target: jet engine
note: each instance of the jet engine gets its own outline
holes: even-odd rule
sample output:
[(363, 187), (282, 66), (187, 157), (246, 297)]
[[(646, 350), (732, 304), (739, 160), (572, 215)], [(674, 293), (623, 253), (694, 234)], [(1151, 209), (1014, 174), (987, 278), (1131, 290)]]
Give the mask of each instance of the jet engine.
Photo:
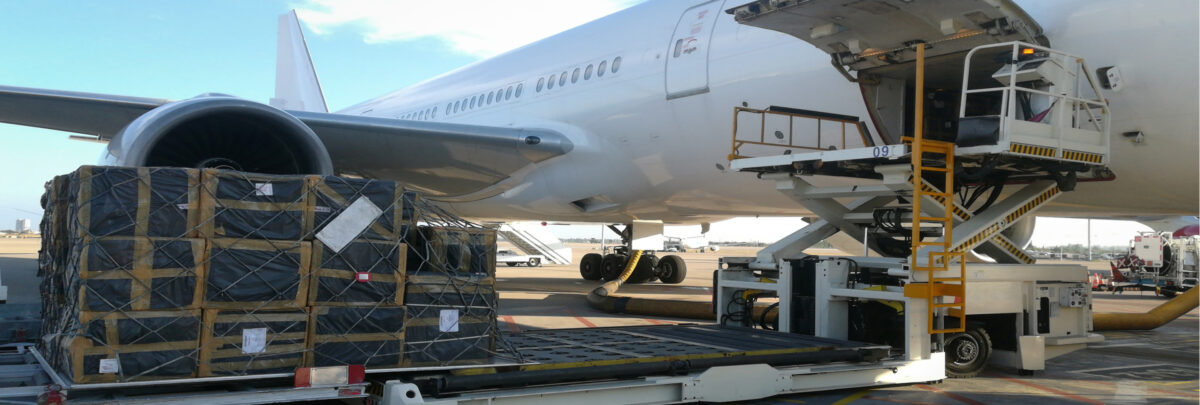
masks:
[(223, 168), (271, 174), (333, 174), (332, 160), (324, 144), (305, 123), (285, 111), (266, 105), (222, 94), (205, 94), (190, 99), (164, 104), (138, 117), (111, 139), (103, 160), (105, 164), (123, 166), (164, 166), (206, 168)]

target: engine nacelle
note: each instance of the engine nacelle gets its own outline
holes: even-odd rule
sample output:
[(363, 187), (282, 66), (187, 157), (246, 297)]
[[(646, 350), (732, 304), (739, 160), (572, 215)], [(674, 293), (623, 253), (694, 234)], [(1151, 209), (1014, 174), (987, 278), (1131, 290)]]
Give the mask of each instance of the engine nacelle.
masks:
[(191, 99), (165, 104), (150, 111), (133, 121), (110, 141), (103, 162), (108, 165), (123, 166), (160, 166), (206, 168), (213, 167), (272, 174), (333, 174), (332, 160), (324, 144), (306, 124), (284, 111), (267, 105), (229, 96), (206, 94)]

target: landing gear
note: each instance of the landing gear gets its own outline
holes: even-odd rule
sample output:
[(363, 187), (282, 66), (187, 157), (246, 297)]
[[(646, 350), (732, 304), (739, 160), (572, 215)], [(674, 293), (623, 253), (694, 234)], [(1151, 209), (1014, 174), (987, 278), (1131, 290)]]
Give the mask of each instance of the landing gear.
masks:
[(624, 266), (628, 259), (628, 255), (617, 253), (612, 254), (608, 254), (603, 257), (601, 268), (601, 277), (605, 282), (616, 280), (624, 269)]
[(947, 335), (945, 342), (946, 366), (946, 375), (951, 378), (968, 378), (977, 376), (983, 370), (991, 355), (992, 347), (990, 337), (984, 329), (977, 327), (970, 327), (964, 332)]
[(682, 282), (686, 276), (686, 264), (681, 257), (674, 255), (668, 255), (659, 260), (656, 270), (657, 276), (663, 283), (672, 284), (678, 284)]
[(656, 256), (645, 254), (643, 254), (626, 283), (632, 283), (634, 284), (654, 281), (657, 277), (656, 267), (660, 261)]
[[(604, 254), (590, 253), (585, 255), (580, 261), (580, 274), (586, 280), (593, 281), (597, 280), (610, 281), (618, 279), (628, 264), (631, 254), (630, 248), (634, 233), (633, 228), (639, 223), (635, 223), (621, 228), (617, 225), (609, 225), (609, 229), (621, 236), (622, 244), (614, 247), (612, 253)], [(637, 264), (624, 282), (632, 284), (652, 282), (658, 280), (668, 284), (677, 284), (682, 282), (686, 276), (686, 264), (681, 257), (674, 255), (658, 257), (653, 250), (644, 250)], [(658, 229), (651, 227), (649, 231), (642, 228), (640, 235), (652, 234), (656, 233), (661, 235), (661, 223), (657, 223)]]
[(602, 276), (602, 261), (603, 257), (599, 254), (595, 253), (589, 253), (584, 255), (580, 262), (580, 275), (586, 280), (591, 281), (600, 280)]

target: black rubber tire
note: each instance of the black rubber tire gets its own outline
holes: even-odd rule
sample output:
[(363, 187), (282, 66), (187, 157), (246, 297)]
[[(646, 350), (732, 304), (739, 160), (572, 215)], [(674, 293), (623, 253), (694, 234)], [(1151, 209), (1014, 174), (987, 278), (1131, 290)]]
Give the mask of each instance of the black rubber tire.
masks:
[(656, 256), (648, 255), (643, 255), (639, 260), (633, 272), (625, 283), (636, 284), (650, 282), (655, 276), (655, 269), (659, 260)]
[(968, 327), (965, 332), (949, 334), (945, 337), (946, 347), (945, 351), (946, 357), (946, 372), (948, 378), (968, 378), (975, 377), (983, 371), (992, 353), (992, 343), (990, 337), (984, 329), (976, 327)]
[(588, 253), (581, 258), (579, 266), (581, 276), (586, 280), (591, 281), (600, 280), (601, 278), (602, 260), (603, 259), (602, 255), (595, 253)]
[(540, 259), (536, 258), (530, 258), (527, 263), (527, 266), (532, 267), (539, 267), (541, 266)]
[(628, 256), (621, 254), (609, 254), (604, 256), (601, 267), (601, 279), (605, 281), (612, 281), (618, 278), (624, 269), (624, 267), (628, 260)]
[(1164, 289), (1165, 290), (1161, 290), (1161, 295), (1167, 298), (1173, 298), (1177, 295), (1176, 291), (1172, 290), (1168, 290)]
[(509, 267), (514, 267), (519, 263), (511, 262), (505, 262), (505, 264)]
[(661, 258), (657, 265), (657, 276), (663, 283), (670, 284), (679, 284), (685, 279), (687, 271), (685, 262), (681, 257), (674, 255), (668, 255)]

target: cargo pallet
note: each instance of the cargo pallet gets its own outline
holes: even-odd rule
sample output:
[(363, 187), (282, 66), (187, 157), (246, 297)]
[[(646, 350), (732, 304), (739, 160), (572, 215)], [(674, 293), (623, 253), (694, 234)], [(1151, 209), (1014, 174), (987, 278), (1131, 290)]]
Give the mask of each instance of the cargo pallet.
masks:
[[(295, 387), (295, 374), (288, 373), (116, 383), (68, 384), (51, 368), (32, 345), (19, 345), (0, 355), (0, 402), (32, 403), (50, 387), (72, 403), (249, 404), (373, 397), (384, 404), (448, 404), (514, 402), (524, 403), (603, 398), (607, 401), (651, 403), (689, 401), (721, 401), (765, 397), (779, 394), (942, 379), (940, 359), (916, 364), (895, 358), (888, 346), (745, 328), (686, 324), (532, 331), (506, 335), (525, 361), (517, 363), (367, 370), (365, 382), (305, 387)], [(735, 393), (722, 387), (739, 386)]]

